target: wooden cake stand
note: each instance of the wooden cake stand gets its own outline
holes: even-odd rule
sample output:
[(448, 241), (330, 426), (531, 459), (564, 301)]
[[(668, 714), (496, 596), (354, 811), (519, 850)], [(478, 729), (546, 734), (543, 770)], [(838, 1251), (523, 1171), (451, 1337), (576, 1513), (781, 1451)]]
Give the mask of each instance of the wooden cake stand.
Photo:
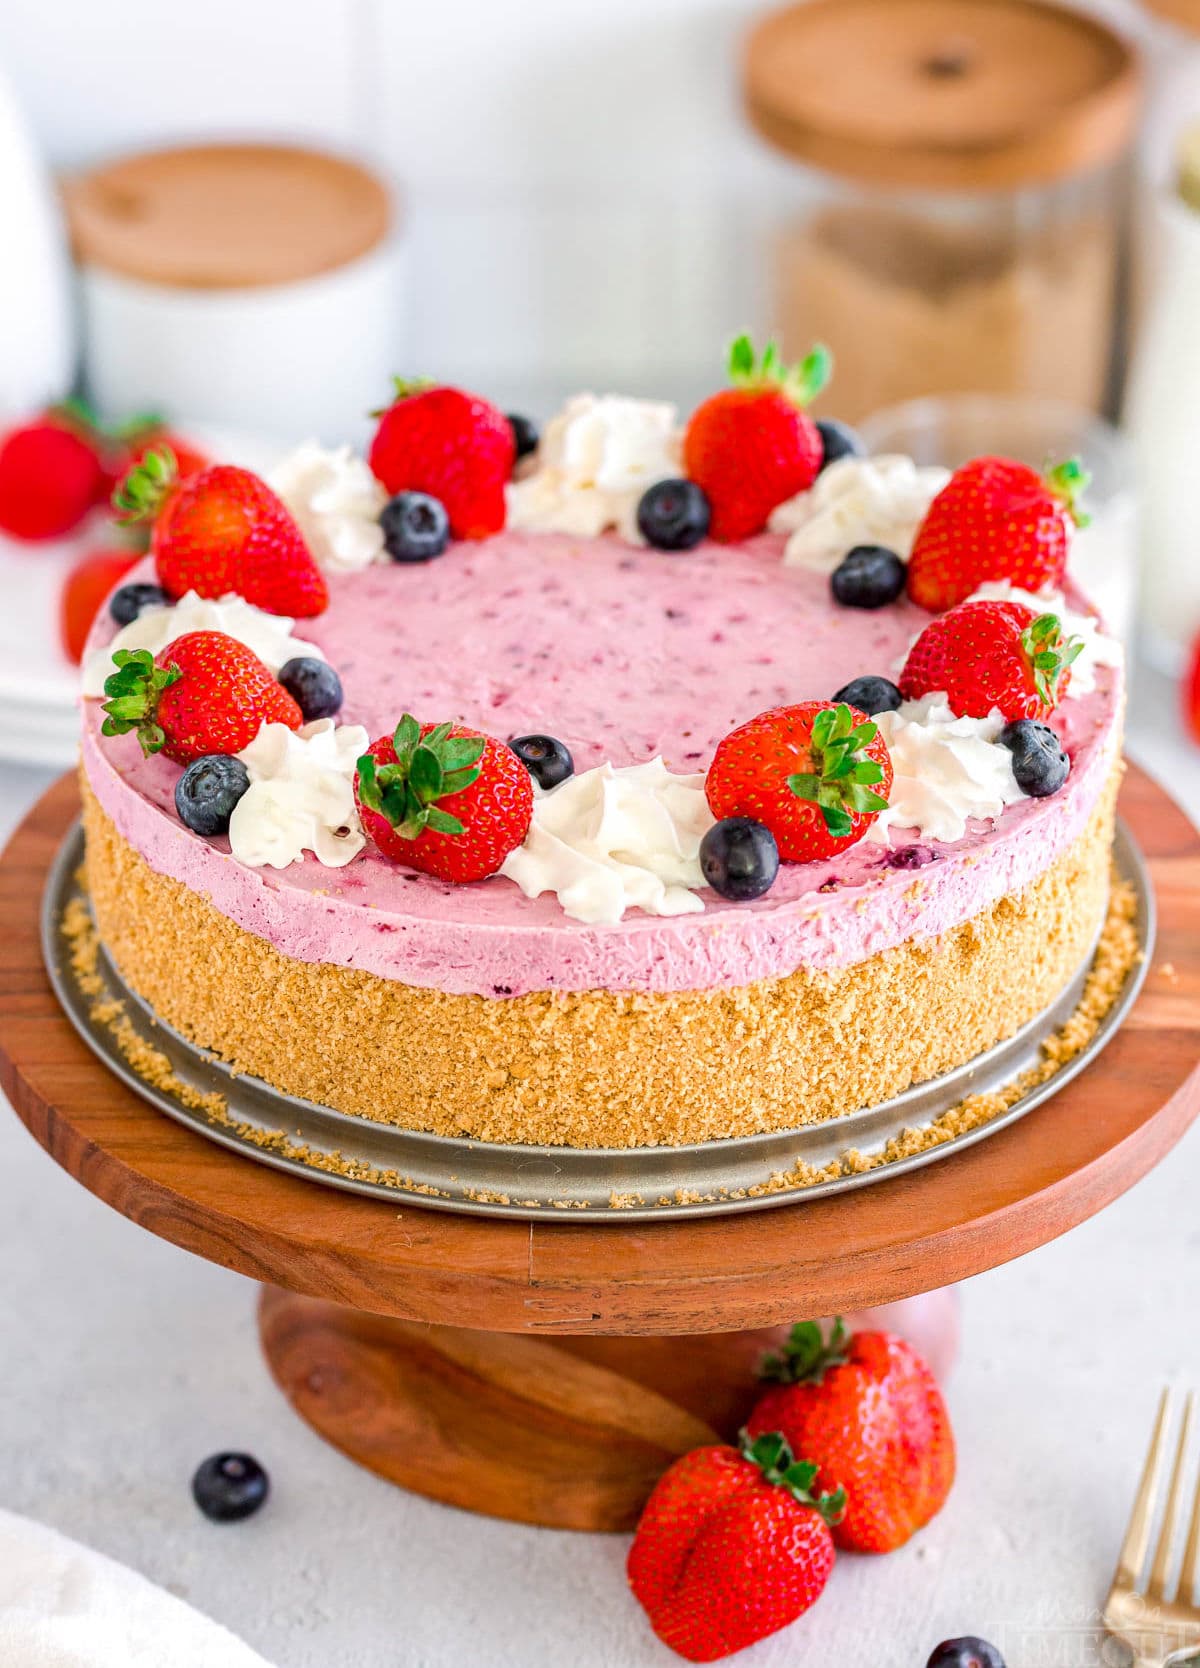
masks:
[(64, 778), (37, 804), (0, 860), (0, 1080), (29, 1131), (70, 1174), (125, 1216), (179, 1246), (262, 1282), (261, 1340), (273, 1374), (294, 1408), (327, 1439), (374, 1472), (435, 1499), (518, 1521), (583, 1529), (627, 1528), (660, 1471), (681, 1451), (732, 1433), (749, 1408), (756, 1359), (782, 1322), (853, 1311), (956, 1282), (1034, 1249), (1098, 1212), (1159, 1163), (1200, 1111), (1200, 840), (1183, 813), (1140, 770), (1129, 771), (1120, 807), (1150, 865), (1160, 913), (1155, 961), (1135, 1007), (1102, 1056), (1058, 1094), (1008, 1129), (925, 1168), (846, 1194), (749, 1214), (639, 1226), (557, 1219), (529, 1224), (424, 1211), (407, 1197), (378, 1202), (282, 1173), (230, 1152), (157, 1113), (101, 1066), (64, 1017), (42, 969), (38, 910), (47, 869), (79, 805), (73, 781)]

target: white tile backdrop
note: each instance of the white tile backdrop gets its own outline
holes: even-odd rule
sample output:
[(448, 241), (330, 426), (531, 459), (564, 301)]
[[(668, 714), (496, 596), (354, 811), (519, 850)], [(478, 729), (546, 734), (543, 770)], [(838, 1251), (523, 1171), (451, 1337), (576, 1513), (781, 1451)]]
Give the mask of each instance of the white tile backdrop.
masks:
[[(761, 319), (759, 238), (782, 194), (801, 189), (796, 173), (761, 148), (740, 121), (737, 81), (738, 39), (762, 0), (450, 0), (107, 0), (0, 0), (0, 56), (55, 167), (70, 167), (127, 147), (204, 136), (267, 134), (315, 139), (363, 153), (399, 181), (411, 245), (410, 368), (465, 380), (509, 402), (539, 405), (568, 389), (588, 385), (689, 397), (709, 383), (728, 335)], [(1091, 0), (1092, 7), (1127, 25), (1139, 22), (1135, 0)]]

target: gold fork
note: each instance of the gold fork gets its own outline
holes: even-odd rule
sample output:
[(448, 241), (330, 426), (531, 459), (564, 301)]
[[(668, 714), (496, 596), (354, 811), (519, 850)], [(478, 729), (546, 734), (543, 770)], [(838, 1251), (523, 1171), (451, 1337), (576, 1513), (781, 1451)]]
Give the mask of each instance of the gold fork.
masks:
[[(1189, 1526), (1176, 1580), (1172, 1581), (1177, 1526), (1185, 1496), (1185, 1477), (1197, 1411), (1196, 1393), (1188, 1394), (1174, 1460), (1168, 1479), (1168, 1431), (1173, 1422), (1173, 1397), (1169, 1388), (1162, 1393), (1150, 1448), (1103, 1615), (1105, 1627), (1132, 1650), (1137, 1668), (1164, 1668), (1189, 1661), (1200, 1648), (1200, 1605), (1197, 1601), (1197, 1582), (1200, 1577), (1200, 1476), (1196, 1481)], [(1161, 1526), (1147, 1581), (1142, 1578), (1151, 1544), (1152, 1528), (1165, 1480), (1167, 1493)]]

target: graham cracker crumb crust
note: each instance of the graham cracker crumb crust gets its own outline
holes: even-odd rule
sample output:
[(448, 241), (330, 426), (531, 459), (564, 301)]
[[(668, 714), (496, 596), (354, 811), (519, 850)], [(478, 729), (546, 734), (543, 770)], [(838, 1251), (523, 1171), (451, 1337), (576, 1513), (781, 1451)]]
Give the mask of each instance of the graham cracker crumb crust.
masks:
[[(839, 1112), (888, 1097), (915, 1079), (910, 1047), (907, 1081), (878, 1093), (879, 1062), (850, 1045), (857, 1004), (886, 1020), (879, 1051), (896, 1055), (915, 1018), (914, 1003), (925, 1002), (965, 1060), (1012, 1032), (1051, 1002), (1075, 971), (1103, 918), (1100, 938), (1081, 1002), (1067, 1024), (1043, 1045), (1041, 1060), (1002, 1091), (968, 1098), (924, 1128), (908, 1131), (877, 1154), (848, 1153), (822, 1169), (803, 1164), (721, 1198), (759, 1197), (877, 1168), (980, 1128), (1050, 1078), (1089, 1043), (1137, 957), (1136, 898), (1129, 885), (1107, 882), (1115, 777), (1082, 837), (1032, 886), (935, 941), (902, 946), (836, 975), (799, 974), (738, 990), (635, 997), (602, 992), (520, 998), (501, 1003), (401, 986), (350, 970), (292, 962), (222, 917), (202, 898), (148, 868), (93, 801), (87, 805), (91, 897), (109, 952), (128, 981), (169, 1023), (240, 1070), (264, 1077), (291, 1093), (337, 1106), (340, 1102), (287, 1079), (312, 1072), (312, 1041), (339, 998), (373, 1027), (369, 1045), (355, 1038), (352, 1054), (377, 1075), (381, 1058), (396, 1064), (396, 1029), (410, 1003), (430, 1010), (418, 1063), (449, 1034), (470, 1050), (496, 1046), (494, 1036), (469, 1022), (528, 1006), (520, 1036), (544, 1044), (488, 1065), (483, 1096), (474, 1070), (458, 1086), (476, 1109), (500, 1093), (510, 1100), (511, 1114), (498, 1127), (496, 1118), (435, 1122), (400, 1116), (394, 1095), (359, 1116), (478, 1139), (584, 1146), (692, 1142), (816, 1121), (813, 1098), (796, 1107), (798, 1073), (821, 1052), (863, 1067), (840, 1085), (864, 1096)], [(162, 1052), (142, 1037), (120, 1003), (102, 1000), (96, 926), (84, 900), (76, 898), (63, 919), (75, 977), (92, 1002), (91, 1019), (108, 1026), (131, 1067), (148, 1082), (253, 1143), (324, 1171), (413, 1193), (450, 1199), (451, 1194), (345, 1155), (315, 1150), (280, 1130), (265, 1130), (232, 1117), (223, 1095), (202, 1095), (179, 1079)], [(562, 1100), (562, 1077), (546, 1069), (549, 1042), (578, 1021), (639, 1053), (623, 1085), (618, 1057), (603, 1083), (589, 1079), (590, 1114), (574, 1132), (546, 1113), (552, 1091)], [(698, 1053), (703, 1066), (714, 1022), (734, 1027), (738, 1071), (724, 1073), (733, 1090), (723, 1107), (701, 1104), (708, 1074), (674, 1107), (657, 1098), (639, 1117), (635, 1095), (645, 1073), (639, 1054), (654, 1045), (660, 1080), (682, 1084), (679, 1061)], [(794, 1048), (787, 1101), (775, 1099), (774, 1052), (760, 1046), (766, 1021), (779, 1029), (818, 1023), (819, 1049)], [(230, 1009), (258, 1015), (258, 1034), (283, 1043), (270, 1071), (245, 1056), (240, 1024)], [(747, 1073), (764, 1092), (753, 1104), (761, 1122), (748, 1129), (736, 1088)], [(336, 1048), (326, 1034), (318, 1075), (337, 1074)], [(206, 1026), (221, 1014), (236, 1021), (221, 1047)], [(182, 964), (141, 952), (165, 936)], [(635, 1208), (645, 1203), (637, 1194), (612, 1194), (609, 1209)], [(209, 930), (202, 957), (183, 946), (201, 925)], [(264, 1014), (264, 982), (282, 982), (280, 997)], [(656, 1202), (665, 1207), (702, 1201), (682, 1192)], [(510, 1204), (510, 1196), (477, 1191), (478, 1202)], [(300, 997), (316, 1001), (315, 1017), (301, 1021)], [(833, 1091), (828, 1077), (818, 1080), (816, 1106)], [(558, 1210), (584, 1209), (582, 1200), (551, 1200)], [(257, 973), (253, 995), (243, 982), (251, 968)], [(940, 1063), (920, 1078), (951, 1069)], [(179, 1001), (191, 989), (199, 1001)]]

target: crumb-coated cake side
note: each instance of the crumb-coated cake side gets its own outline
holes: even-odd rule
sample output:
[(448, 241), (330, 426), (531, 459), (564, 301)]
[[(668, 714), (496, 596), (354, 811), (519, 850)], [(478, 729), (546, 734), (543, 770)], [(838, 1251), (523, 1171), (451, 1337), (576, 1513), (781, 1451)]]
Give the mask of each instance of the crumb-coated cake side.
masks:
[(741, 341), (732, 350), (733, 382), (679, 427), (672, 407), (608, 396), (573, 399), (540, 436), (462, 390), (406, 383), (383, 414), (367, 458), (306, 444), (267, 482), (229, 465), (180, 476), (170, 455), (149, 454), (116, 494), (123, 512), (152, 521), (150, 554), (93, 630), (85, 663), (82, 768), (89, 891), (100, 937), (127, 984), (184, 1037), (277, 1089), (371, 1121), (486, 1141), (618, 1148), (703, 1142), (834, 1120), (970, 1061), (1045, 1010), (1083, 967), (1105, 915), (1124, 697), (1121, 653), (1065, 569), (1084, 470), (1072, 460), (1043, 476), (1005, 459), (978, 459), (952, 474), (897, 457), (870, 458), (843, 427), (834, 455), (802, 406), (828, 368), (820, 349), (793, 371)]

